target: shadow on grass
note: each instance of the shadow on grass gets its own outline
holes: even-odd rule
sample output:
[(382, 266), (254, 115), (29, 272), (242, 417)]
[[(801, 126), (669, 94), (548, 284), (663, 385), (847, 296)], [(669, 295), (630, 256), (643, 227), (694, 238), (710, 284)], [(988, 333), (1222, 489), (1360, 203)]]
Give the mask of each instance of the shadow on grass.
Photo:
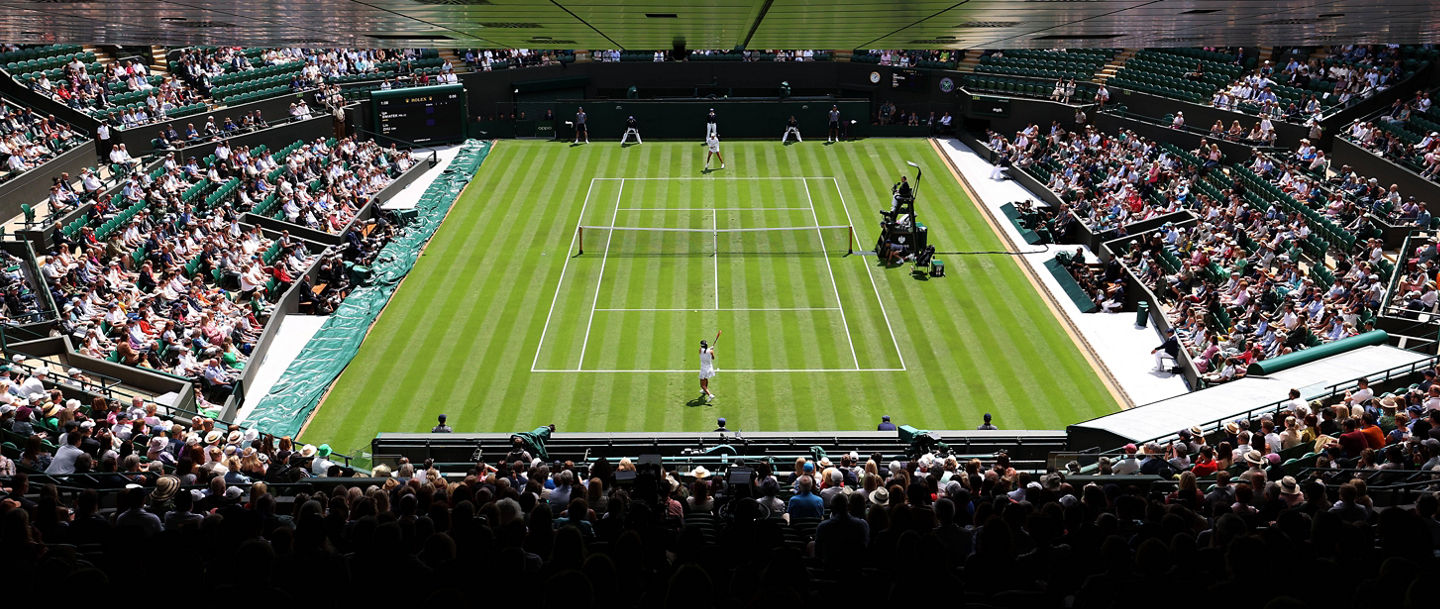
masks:
[(713, 406), (713, 402), (707, 401), (703, 395), (684, 402), (686, 407), (695, 408)]

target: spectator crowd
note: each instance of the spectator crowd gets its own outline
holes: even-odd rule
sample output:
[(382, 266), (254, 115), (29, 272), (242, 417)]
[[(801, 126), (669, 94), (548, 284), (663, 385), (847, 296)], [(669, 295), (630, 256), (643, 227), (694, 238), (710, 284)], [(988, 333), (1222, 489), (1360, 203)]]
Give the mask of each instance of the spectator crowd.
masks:
[(9, 103), (0, 103), (0, 171), (0, 182), (8, 180), (39, 165), (61, 153), (83, 143), (86, 139), (85, 135), (72, 129), (68, 124), (58, 120), (53, 116), (43, 116), (28, 107), (16, 106)]
[[(1222, 382), (1243, 376), (1247, 364), (1369, 331), (1384, 299), (1392, 266), (1375, 234), (1374, 218), (1429, 223), (1424, 205), (1401, 197), (1396, 187), (1385, 189), (1345, 167), (1332, 174), (1315, 161), (1324, 154), (1304, 139), (1296, 150), (1278, 158), (1257, 151), (1246, 164), (1227, 167), (1218, 146), (1203, 143), (1196, 151), (1186, 151), (1123, 130), (1112, 136), (1087, 125), (1073, 133), (1054, 123), (1047, 134), (1032, 124), (1010, 138), (991, 132), (987, 144), (1007, 163), (1033, 173), (1065, 201), (1057, 213), (1072, 213), (1093, 232), (1124, 236), (1129, 224), (1187, 210), (1196, 222), (1170, 222), (1127, 243), (1119, 258), (1156, 296), (1181, 343), (1206, 381)], [(1079, 267), (1071, 271), (1100, 306), (1124, 303), (1112, 297), (1116, 269), (1110, 268), (1098, 280)], [(1355, 236), (1354, 248), (1338, 240), (1338, 232)], [(1309, 209), (1308, 215), (1278, 200)]]
[[(102, 488), (62, 489), (19, 475), (9, 479), (0, 510), (0, 558), (6, 566), (42, 565), (27, 582), (105, 589), (132, 569), (134, 556), (187, 556), (168, 568), (197, 590), (272, 589), (299, 603), (329, 603), (351, 592), (374, 599), (407, 598), (440, 603), (467, 598), (475, 573), (502, 573), (508, 586), (549, 591), (539, 603), (709, 607), (768, 604), (903, 603), (912, 593), (913, 564), (924, 564), (924, 581), (958, 601), (1006, 606), (1124, 607), (1163, 597), (1178, 585), (1235, 590), (1252, 581), (1255, 557), (1280, 556), (1295, 570), (1344, 573), (1357, 582), (1341, 592), (1329, 586), (1250, 586), (1246, 597), (1258, 604), (1420, 607), (1434, 557), (1437, 503), (1433, 489), (1423, 489), (1415, 505), (1382, 509), (1367, 490), (1381, 480), (1334, 474), (1283, 475), (1261, 451), (1305, 438), (1299, 423), (1235, 430), (1213, 448), (1195, 434), (1168, 446), (1133, 449), (1094, 480), (1072, 479), (1068, 473), (1017, 471), (1002, 453), (988, 462), (932, 454), (887, 460), (881, 455), (796, 460), (792, 471), (757, 462), (751, 475), (735, 479), (702, 467), (676, 471), (632, 463), (542, 461), (520, 446), (494, 463), (479, 462), (450, 477), (426, 463), (378, 466), (352, 482), (285, 490), (284, 482), (317, 482), (316, 472), (347, 476), (324, 447), (301, 446), (236, 429), (168, 429), (128, 412), (112, 426), (95, 425), (66, 432), (66, 453), (89, 468), (99, 453)], [(1413, 426), (1392, 469), (1435, 461), (1436, 448)], [(1136, 482), (1107, 474), (1177, 471), (1177, 482)], [(94, 438), (113, 426), (131, 432), (118, 451)], [(1244, 464), (1201, 487), (1202, 473), (1232, 460)], [(424, 585), (369, 585), (379, 573), (389, 582)], [(86, 548), (84, 554), (62, 552), (64, 544)], [(111, 509), (102, 493), (119, 495)]]
[[(364, 224), (353, 222), (357, 212), (377, 191), (413, 165), (408, 153), (349, 138), (292, 145), (277, 158), (275, 151), (220, 143), (205, 162), (192, 156), (182, 164), (170, 152), (153, 172), (129, 171), (112, 197), (88, 168), (77, 189), (63, 179), (56, 182), (88, 216), (89, 222), (73, 236), (57, 228), (54, 245), (42, 256), (40, 270), (60, 311), (60, 325), (80, 353), (195, 379), (203, 390), (198, 400), (224, 399), (241, 373), (272, 309), (271, 303), (295, 283), (302, 285), (301, 309), (323, 314), (331, 311), (349, 286), (343, 262), (364, 263), (372, 259), (393, 232), (383, 219)], [(284, 219), (306, 227), (344, 235), (343, 249), (323, 259), (289, 232), (269, 233), (241, 223), (241, 214), (264, 205)], [(318, 262), (323, 289), (315, 290), (305, 275)]]

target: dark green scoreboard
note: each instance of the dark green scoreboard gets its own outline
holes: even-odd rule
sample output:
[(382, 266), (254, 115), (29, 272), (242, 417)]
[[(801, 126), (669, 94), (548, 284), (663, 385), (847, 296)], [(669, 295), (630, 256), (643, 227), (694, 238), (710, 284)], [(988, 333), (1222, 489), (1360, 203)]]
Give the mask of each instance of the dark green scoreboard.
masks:
[(460, 141), (464, 139), (468, 113), (464, 85), (452, 84), (389, 90), (371, 91), (373, 130), (383, 136), (418, 144), (434, 144)]

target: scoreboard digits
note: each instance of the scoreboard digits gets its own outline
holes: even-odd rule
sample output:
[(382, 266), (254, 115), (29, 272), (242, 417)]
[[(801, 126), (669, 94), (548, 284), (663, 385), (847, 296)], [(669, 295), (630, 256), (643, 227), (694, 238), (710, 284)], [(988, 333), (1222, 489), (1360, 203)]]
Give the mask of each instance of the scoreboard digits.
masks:
[(372, 92), (374, 129), (379, 134), (406, 141), (423, 144), (459, 141), (464, 138), (465, 119), (467, 114), (464, 88), (460, 85), (442, 85)]

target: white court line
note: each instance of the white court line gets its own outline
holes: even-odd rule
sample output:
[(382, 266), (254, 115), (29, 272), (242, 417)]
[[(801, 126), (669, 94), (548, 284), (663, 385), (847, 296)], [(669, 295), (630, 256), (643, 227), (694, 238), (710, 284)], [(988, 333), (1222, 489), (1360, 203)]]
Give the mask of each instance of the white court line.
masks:
[(769, 176), (763, 177), (759, 176), (749, 177), (742, 176), (730, 177), (686, 176), (676, 176), (672, 177), (597, 177), (591, 179), (598, 180), (628, 180), (632, 181), (639, 180), (653, 181), (676, 180), (797, 180), (820, 179), (833, 179), (833, 176)]
[(768, 307), (750, 308), (743, 307), (739, 308), (717, 308), (707, 309), (685, 308), (598, 308), (594, 311), (603, 312), (700, 312), (704, 311), (739, 312), (753, 312), (816, 311), (840, 311), (839, 307)]
[[(905, 372), (905, 368), (839, 368), (795, 369), (727, 369), (720, 369), (719, 372), (748, 373), (844, 373), (867, 372)], [(636, 369), (632, 370), (614, 369), (539, 369), (531, 371), (538, 373), (597, 373), (618, 374), (631, 373), (638, 374), (677, 373), (696, 374), (694, 369)]]
[(555, 306), (558, 300), (558, 295), (562, 288), (568, 267), (568, 263), (571, 258), (570, 252), (574, 250), (579, 233), (579, 226), (583, 225), (585, 210), (596, 180), (592, 179), (585, 195), (575, 231), (572, 235), (572, 240), (566, 252), (566, 258), (562, 267), (562, 271), (545, 322), (535, 356), (530, 371), (535, 372), (538, 361), (545, 337), (548, 331), (548, 325), (551, 320)]
[(718, 212), (712, 210), (712, 228), (716, 230), (712, 234), (712, 240), (713, 244), (712, 257), (714, 272), (714, 297), (713, 306), (714, 310), (719, 310), (719, 280), (718, 257), (719, 252), (718, 243)]
[[(848, 323), (843, 308), (843, 303), (838, 292), (838, 285), (833, 274), (833, 268), (828, 255), (824, 258), (832, 283), (832, 289), (839, 308), (843, 326), (855, 365), (855, 369), (859, 369), (858, 356), (848, 327)], [(823, 249), (824, 236), (819, 227), (818, 214), (815, 210), (810, 190), (808, 186), (808, 181), (802, 181), (816, 227), (817, 236), (820, 240)]]
[[(857, 257), (864, 264), (886, 324), (892, 338), (892, 343), (895, 348), (903, 371), (906, 367), (902, 353), (889, 318), (869, 264), (864, 257)], [(829, 177), (836, 188), (846, 215), (847, 223), (854, 226), (845, 198), (836, 178)]]
[(755, 207), (707, 208), (621, 208), (620, 211), (792, 211), (808, 210), (810, 208), (804, 207)]
[(603, 284), (603, 278), (605, 267), (605, 263), (608, 259), (608, 249), (614, 232), (613, 230), (622, 198), (625, 179), (621, 179), (619, 188), (617, 190), (617, 199), (615, 211), (612, 215), (610, 226), (612, 230), (607, 235), (605, 250), (603, 255), (594, 299), (581, 349), (577, 368), (583, 367), (583, 359), (588, 344), (588, 340), (593, 323), (594, 314), (600, 293), (600, 289)]

